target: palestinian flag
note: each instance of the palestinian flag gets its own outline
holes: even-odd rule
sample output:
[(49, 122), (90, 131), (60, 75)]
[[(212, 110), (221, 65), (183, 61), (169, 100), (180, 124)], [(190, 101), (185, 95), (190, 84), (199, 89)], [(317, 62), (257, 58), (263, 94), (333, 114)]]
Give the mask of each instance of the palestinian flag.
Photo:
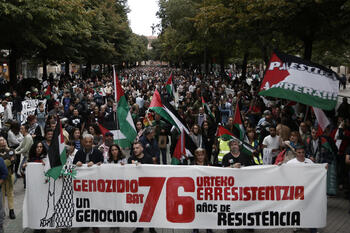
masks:
[[(181, 134), (180, 134), (172, 157), (171, 164), (176, 165), (181, 164), (181, 160), (184, 159), (188, 159), (189, 157), (193, 157), (194, 153), (194, 152), (197, 148), (196, 144), (195, 144), (190, 136), (184, 131), (186, 130), (182, 130)], [(174, 126), (172, 127), (176, 130), (178, 129)]]
[(133, 121), (131, 115), (127, 101), (117, 75), (116, 74), (114, 69), (113, 67), (114, 78), (114, 82), (115, 98), (117, 105), (117, 110), (116, 108), (118, 123), (120, 130), (120, 131), (125, 137), (129, 142), (130, 144), (133, 143), (137, 135), (136, 129)]
[(227, 129), (222, 126), (219, 125), (217, 129), (217, 131), (216, 136), (224, 139), (225, 140), (231, 140), (235, 138), (235, 136)]
[(320, 109), (315, 107), (313, 107), (313, 110), (317, 120), (318, 124), (318, 128), (317, 135), (319, 136), (323, 135), (324, 131), (330, 123), (327, 117), (324, 112)]
[(55, 181), (61, 174), (61, 172), (63, 167), (66, 162), (66, 149), (64, 141), (64, 136), (62, 132), (62, 126), (60, 121), (59, 118), (54, 132), (54, 133), (51, 144), (48, 151), (48, 156), (45, 162), (45, 169), (46, 173), (44, 174), (48, 177), (52, 177)]
[(302, 59), (297, 57), (278, 52), (275, 52), (271, 58), (263, 79), (260, 89), (259, 95), (264, 96), (268, 96), (290, 100), (323, 109), (328, 110), (334, 109), (337, 103), (337, 99), (339, 91), (339, 78), (337, 74), (328, 68), (322, 66)]
[(171, 124), (178, 128), (181, 132), (183, 130), (188, 134), (190, 133), (189, 132), (184, 122), (178, 114), (177, 112), (172, 105), (163, 98), (161, 98), (161, 96), (158, 91), (159, 90), (155, 90), (149, 109), (157, 113), (163, 118)]
[(51, 87), (52, 86), (48, 85), (44, 94), (44, 96), (46, 99), (50, 99), (51, 97)]
[(254, 148), (246, 142), (241, 140), (233, 135), (231, 132), (222, 126), (218, 126), (216, 136), (222, 138), (227, 141), (230, 140), (235, 139), (239, 140), (242, 145), (243, 143), (242, 151), (249, 155), (253, 155)]
[(186, 151), (185, 134), (184, 129), (181, 133), (180, 137), (179, 137), (173, 154), (171, 162), (172, 165), (177, 165), (181, 164), (181, 160), (184, 155), (186, 158)]
[(173, 74), (172, 71), (166, 83), (166, 88), (167, 92), (169, 95), (170, 96), (174, 98), (174, 92), (173, 79), (172, 81), (173, 77)]
[(143, 120), (143, 123), (145, 127), (147, 127), (151, 125), (153, 125), (154, 121), (154, 117), (153, 117), (152, 113), (148, 112), (147, 111)]
[(247, 141), (246, 136), (245, 130), (241, 119), (241, 116), (239, 108), (238, 101), (236, 105), (236, 106), (234, 119), (233, 124), (235, 127), (236, 131), (235, 135), (242, 141)]
[(122, 148), (126, 148), (130, 147), (131, 144), (124, 134), (119, 130), (117, 129), (116, 124), (113, 124), (111, 128), (114, 128), (112, 129), (108, 129), (103, 126), (104, 125), (98, 124), (100, 131), (103, 136), (104, 137), (107, 132), (109, 132), (113, 134), (113, 137), (114, 143), (118, 145)]
[(203, 108), (204, 108), (206, 113), (213, 119), (215, 118), (206, 102), (205, 101), (203, 97), (204, 96), (201, 97)]

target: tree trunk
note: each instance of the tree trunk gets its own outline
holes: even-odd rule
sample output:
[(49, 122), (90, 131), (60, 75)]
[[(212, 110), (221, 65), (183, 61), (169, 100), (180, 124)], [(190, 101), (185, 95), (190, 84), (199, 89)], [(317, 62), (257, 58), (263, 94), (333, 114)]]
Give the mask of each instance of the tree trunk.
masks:
[(304, 42), (304, 59), (308, 61), (311, 61), (312, 53), (312, 49), (313, 41), (310, 39), (305, 39)]
[(66, 59), (65, 62), (65, 75), (68, 76), (70, 75), (70, 71), (69, 66), (70, 63), (68, 59)]
[(9, 59), (9, 78), (10, 86), (12, 87), (16, 84), (17, 80), (17, 58), (18, 60), (17, 54), (17, 50), (14, 48), (12, 48), (10, 52)]
[(45, 56), (43, 56), (42, 59), (43, 70), (43, 74), (42, 79), (45, 80), (46, 80), (48, 76), (47, 73), (47, 60)]
[(248, 60), (248, 56), (249, 56), (248, 52), (245, 52), (244, 55), (242, 65), (242, 76), (240, 76), (244, 79), (246, 79), (247, 64)]
[(86, 65), (86, 78), (91, 78), (91, 68), (92, 66), (90, 62), (89, 61)]
[(262, 46), (263, 61), (264, 61), (266, 68), (268, 66), (269, 62), (269, 58), (267, 52), (267, 47), (266, 46)]
[(220, 75), (225, 75), (225, 59), (223, 54), (220, 54)]

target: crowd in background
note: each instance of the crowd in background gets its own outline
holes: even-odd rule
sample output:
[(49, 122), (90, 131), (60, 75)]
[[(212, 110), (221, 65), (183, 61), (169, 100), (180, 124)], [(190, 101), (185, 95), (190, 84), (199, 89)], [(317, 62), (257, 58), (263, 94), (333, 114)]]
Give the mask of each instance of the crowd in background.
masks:
[[(10, 218), (15, 219), (13, 185), (16, 180), (24, 177), (26, 162), (42, 162), (46, 156), (53, 138), (53, 133), (59, 117), (62, 123), (69, 159), (78, 166), (85, 163), (89, 165), (104, 163), (131, 163), (170, 164), (180, 132), (159, 115), (148, 110), (155, 89), (172, 101), (178, 113), (190, 131), (189, 135), (196, 147), (193, 155), (183, 156), (181, 163), (187, 164), (235, 167), (268, 164), (282, 164), (292, 161), (320, 163), (328, 163), (328, 172), (337, 178), (336, 187), (329, 187), (327, 191), (329, 195), (336, 195), (336, 191), (348, 187), (349, 178), (348, 173), (350, 161), (350, 106), (345, 97), (337, 109), (325, 112), (331, 123), (321, 135), (318, 134), (318, 123), (311, 108), (301, 104), (286, 100), (261, 97), (258, 92), (261, 79), (260, 70), (252, 68), (247, 72), (248, 79), (242, 78), (239, 70), (229, 71), (224, 75), (213, 73), (203, 75), (193, 70), (183, 70), (155, 67), (144, 67), (125, 70), (118, 74), (130, 107), (132, 117), (138, 134), (135, 143), (128, 148), (122, 148), (114, 142), (112, 133), (101, 134), (99, 124), (108, 129), (112, 127), (116, 119), (113, 80), (112, 76), (96, 76), (90, 79), (82, 79), (78, 77), (56, 76), (51, 75), (40, 87), (34, 87), (22, 95), (15, 91), (2, 94), (1, 102), (3, 107), (0, 143), (0, 156), (4, 159), (10, 175), (2, 185), (3, 197), (7, 197)], [(239, 140), (228, 140), (216, 136), (217, 126), (222, 126), (237, 136), (237, 129), (234, 124), (234, 115), (238, 104), (248, 142), (254, 150), (252, 155), (245, 153)], [(39, 104), (34, 114), (27, 117), (26, 122), (21, 122), (22, 101), (32, 99), (44, 99), (48, 101)], [(171, 72), (176, 92), (175, 97), (171, 97), (164, 86)], [(206, 110), (202, 102), (202, 97), (209, 106), (212, 114)], [(325, 141), (331, 146), (323, 147)], [(47, 97), (48, 88), (52, 89)], [(137, 233), (143, 229), (136, 229)]]

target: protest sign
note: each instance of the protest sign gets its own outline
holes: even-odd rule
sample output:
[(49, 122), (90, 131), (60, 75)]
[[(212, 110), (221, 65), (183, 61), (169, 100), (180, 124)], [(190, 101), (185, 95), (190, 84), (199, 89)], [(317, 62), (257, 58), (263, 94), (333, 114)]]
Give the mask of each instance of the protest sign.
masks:
[[(27, 187), (23, 210), (23, 228), (46, 229), (68, 227), (136, 227), (221, 229), (234, 228), (318, 228), (326, 226), (327, 205), (326, 190), (326, 170), (324, 164), (316, 164), (271, 166), (255, 166), (238, 169), (201, 166), (121, 165), (109, 164), (98, 166), (77, 168), (76, 177), (68, 176), (54, 181), (44, 182), (44, 165), (36, 163), (30, 163), (27, 168)], [(70, 172), (72, 167), (65, 166)]]

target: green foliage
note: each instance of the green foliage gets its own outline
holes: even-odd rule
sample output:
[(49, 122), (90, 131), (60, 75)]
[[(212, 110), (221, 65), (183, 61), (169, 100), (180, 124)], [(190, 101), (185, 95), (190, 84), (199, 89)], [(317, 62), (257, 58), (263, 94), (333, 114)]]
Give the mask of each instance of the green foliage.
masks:
[(4, 1), (0, 1), (0, 26), (3, 32), (0, 38), (0, 49), (9, 49), (11, 54), (11, 59), (27, 58), (40, 58), (44, 63), (52, 61), (72, 61), (91, 64), (109, 64), (114, 63), (121, 64), (125, 61), (130, 58), (138, 60), (146, 57), (147, 39), (132, 34), (127, 17), (129, 10), (127, 6), (127, 0), (8, 0)]
[(323, 64), (336, 65), (349, 63), (349, 54), (345, 54), (349, 47), (350, 19), (350, 0), (296, 0), (290, 1), (270, 0), (160, 0), (158, 16), (161, 20), (160, 28), (161, 32), (158, 44), (157, 54), (162, 58), (172, 62), (185, 61), (193, 63), (202, 63), (212, 61), (223, 64), (233, 60), (240, 60), (248, 55), (249, 59), (261, 59), (267, 63), (273, 49), (278, 49), (288, 53), (302, 55), (307, 59), (318, 61)]

